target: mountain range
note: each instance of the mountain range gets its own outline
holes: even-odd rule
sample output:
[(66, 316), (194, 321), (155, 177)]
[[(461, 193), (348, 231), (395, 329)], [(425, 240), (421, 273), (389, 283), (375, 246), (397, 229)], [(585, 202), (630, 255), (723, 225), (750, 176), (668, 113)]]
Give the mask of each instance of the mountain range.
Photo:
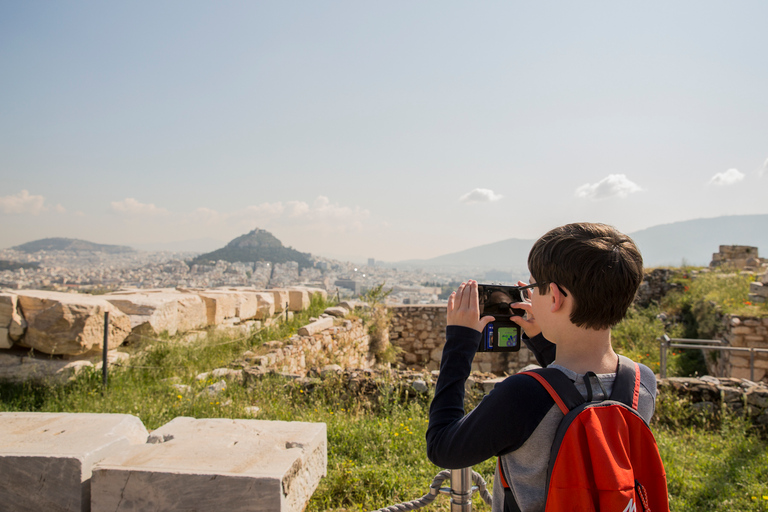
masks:
[[(758, 247), (758, 253), (768, 257), (768, 214), (756, 215), (740, 215), (690, 220), (655, 226), (629, 234), (640, 248), (646, 267), (691, 265), (706, 266), (712, 259), (712, 254), (718, 252), (720, 245), (746, 245)], [(512, 238), (429, 259), (401, 261), (390, 265), (402, 267), (439, 268), (445, 269), (470, 267), (502, 269), (517, 272), (524, 271), (527, 266), (527, 255), (535, 240)]]

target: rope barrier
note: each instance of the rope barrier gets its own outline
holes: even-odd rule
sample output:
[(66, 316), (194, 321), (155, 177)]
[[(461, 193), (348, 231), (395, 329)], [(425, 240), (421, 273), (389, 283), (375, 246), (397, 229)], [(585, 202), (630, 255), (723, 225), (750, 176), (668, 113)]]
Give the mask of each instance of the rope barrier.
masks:
[[(441, 493), (446, 494), (450, 494), (450, 488), (441, 488), (442, 483), (447, 479), (450, 479), (451, 470), (442, 470), (434, 479), (427, 494), (418, 499), (393, 505), (372, 512), (403, 512), (413, 510), (424, 507), (436, 499), (437, 495)], [(482, 476), (476, 472), (472, 470), (472, 478), (474, 485), (471, 492), (479, 491), (481, 497), (487, 504), (492, 506), (493, 496), (488, 492), (486, 483)]]

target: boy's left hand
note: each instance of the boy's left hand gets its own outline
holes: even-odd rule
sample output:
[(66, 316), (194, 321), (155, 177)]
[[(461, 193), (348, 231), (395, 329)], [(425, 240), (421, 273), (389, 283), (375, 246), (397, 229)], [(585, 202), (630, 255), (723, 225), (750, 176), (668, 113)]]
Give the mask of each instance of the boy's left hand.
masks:
[(468, 327), (476, 330), (482, 332), (486, 325), (490, 323), (494, 320), (494, 316), (486, 316), (481, 318), (479, 315), (479, 307), (478, 288), (477, 281), (470, 280), (459, 286), (458, 290), (452, 293), (448, 299), (447, 314), (447, 325), (452, 325)]

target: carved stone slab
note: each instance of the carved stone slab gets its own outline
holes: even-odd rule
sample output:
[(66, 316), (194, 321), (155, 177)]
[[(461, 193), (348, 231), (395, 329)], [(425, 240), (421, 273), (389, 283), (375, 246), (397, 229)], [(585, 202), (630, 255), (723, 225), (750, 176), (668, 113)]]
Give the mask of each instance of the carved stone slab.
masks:
[(224, 510), (228, 511), (302, 512), (321, 479), (326, 473), (327, 457), (326, 424), (314, 423), (227, 419), (199, 419), (179, 417), (153, 432), (147, 445), (136, 446), (104, 459), (95, 466), (92, 484), (92, 512)]
[(140, 420), (135, 416), (119, 414), (55, 413), (0, 413), (0, 498), (0, 509), (18, 512), (34, 511), (61, 512), (79, 512), (89, 510), (91, 469), (95, 462), (130, 445), (146, 442), (148, 434)]

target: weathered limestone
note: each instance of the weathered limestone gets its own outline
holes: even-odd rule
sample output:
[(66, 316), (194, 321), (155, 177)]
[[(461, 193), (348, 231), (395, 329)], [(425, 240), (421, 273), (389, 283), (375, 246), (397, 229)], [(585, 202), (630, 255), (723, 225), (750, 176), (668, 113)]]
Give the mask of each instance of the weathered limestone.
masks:
[(202, 298), (195, 294), (180, 292), (174, 289), (161, 289), (132, 292), (119, 292), (102, 296), (106, 300), (114, 305), (130, 318), (132, 330), (132, 334), (154, 336), (164, 332), (172, 336), (179, 332), (183, 332), (207, 326), (207, 311)]
[(345, 317), (349, 312), (349, 310), (343, 307), (339, 306), (329, 307), (324, 310), (324, 313), (333, 316), (341, 318)]
[(148, 433), (140, 420), (134, 416), (119, 414), (23, 413), (0, 413), (0, 431), (4, 432), (0, 438), (0, 509), (18, 512), (32, 511), (61, 512), (79, 512), (89, 510), (92, 467), (95, 462), (109, 455), (117, 453), (131, 445), (146, 443)]
[(196, 292), (201, 298), (205, 304), (207, 316), (207, 321), (208, 325), (216, 325), (224, 323), (226, 319), (236, 317), (236, 305), (237, 303), (235, 293), (217, 290), (201, 290)]
[(326, 474), (327, 457), (326, 424), (319, 423), (218, 419), (199, 419), (179, 417), (153, 432), (149, 444), (133, 446), (104, 458), (94, 467), (91, 488), (92, 512), (109, 512), (154, 510), (173, 511), (205, 510), (302, 512), (321, 478)]
[(13, 345), (14, 341), (18, 341), (23, 335), (26, 329), (27, 324), (25, 319), (19, 310), (18, 305), (18, 295), (9, 293), (0, 293), (0, 349), (5, 348), (9, 348)]
[(305, 286), (291, 286), (288, 290), (298, 290), (305, 291), (308, 293), (310, 300), (315, 294), (319, 294), (323, 300), (327, 300), (327, 291), (324, 289), (315, 287)]
[(273, 294), (275, 307), (275, 312), (278, 313), (283, 312), (289, 305), (289, 297), (288, 290), (282, 289), (273, 289), (265, 291)]
[(109, 312), (109, 348), (115, 348), (121, 345), (131, 331), (130, 319), (117, 308), (99, 296), (33, 290), (35, 291), (18, 291), (19, 302), (28, 326), (25, 334), (20, 344), (48, 354), (59, 354), (80, 355), (102, 348), (104, 336), (104, 313)]
[[(53, 356), (37, 353), (32, 354), (29, 350), (17, 346), (12, 349), (0, 352), (0, 380), (19, 383), (29, 381), (52, 381), (61, 382), (69, 378), (85, 367), (94, 367), (93, 360), (83, 359), (72, 360), (58, 356)], [(124, 363), (129, 354), (111, 350), (108, 353), (108, 364), (112, 365), (118, 362)], [(101, 368), (101, 354), (99, 354), (96, 368)]]
[(274, 294), (267, 292), (254, 292), (258, 300), (258, 306), (256, 314), (253, 318), (260, 320), (265, 320), (272, 317), (275, 313), (276, 309), (275, 304), (275, 298)]
[(310, 336), (317, 333), (329, 328), (333, 327), (333, 317), (329, 317), (321, 318), (302, 327), (298, 330), (298, 334), (302, 336)]
[(310, 304), (310, 295), (306, 290), (288, 289), (289, 302), (288, 300), (289, 310), (295, 312), (299, 312), (304, 310), (308, 308)]

